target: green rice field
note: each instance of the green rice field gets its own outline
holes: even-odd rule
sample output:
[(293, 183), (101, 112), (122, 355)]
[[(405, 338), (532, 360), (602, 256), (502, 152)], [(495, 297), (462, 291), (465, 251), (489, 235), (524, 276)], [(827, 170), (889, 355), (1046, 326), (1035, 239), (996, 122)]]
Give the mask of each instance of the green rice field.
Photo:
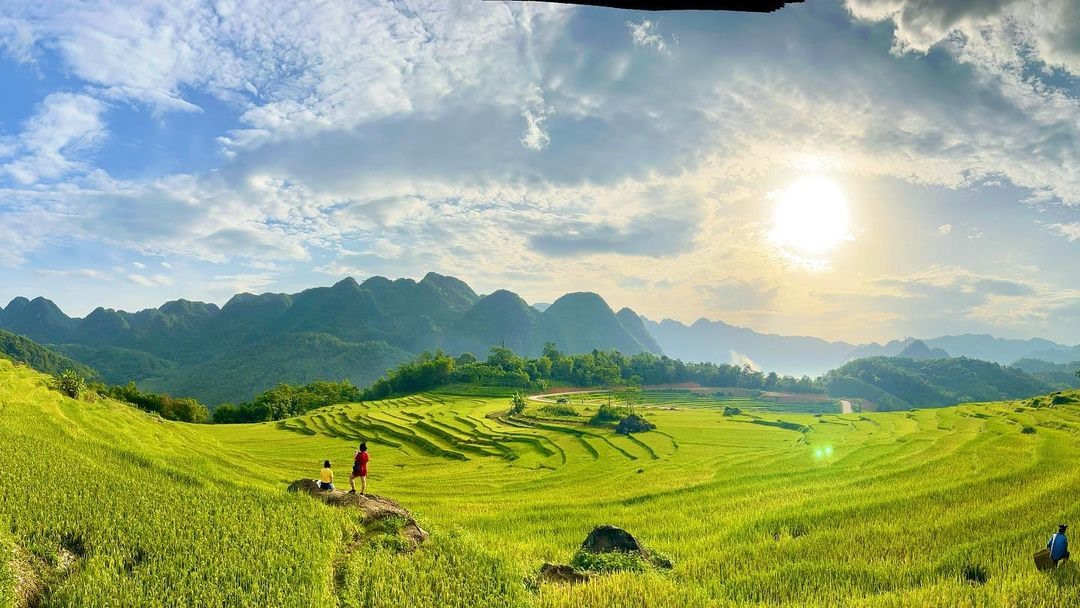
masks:
[[(249, 425), (190, 425), (165, 421), (113, 401), (72, 401), (46, 388), (46, 377), (0, 359), (0, 606), (223, 606), (430, 607), (943, 606), (1080, 606), (1080, 575), (1072, 563), (1051, 573), (1036, 572), (1030, 559), (1060, 522), (1076, 522), (1080, 511), (1080, 405), (1032, 409), (1017, 403), (976, 404), (908, 412), (840, 414), (833, 403), (784, 404), (745, 397), (692, 396), (676, 391), (650, 393), (641, 409), (658, 430), (631, 436), (542, 413), (533, 401), (522, 416), (507, 417), (508, 397), (441, 393), (329, 407), (286, 421)], [(342, 486), (356, 445), (363, 438), (371, 448), (369, 491), (402, 502), (431, 534), (431, 539), (412, 554), (350, 543), (360, 525), (354, 514), (284, 490), (290, 480), (316, 476), (323, 459), (332, 459)], [(578, 586), (541, 582), (536, 575), (543, 561), (566, 563), (595, 524), (618, 524), (673, 560), (674, 569), (599, 575)], [(605, 397), (596, 394), (573, 400), (583, 419)], [(25, 572), (44, 571), (33, 592)], [(724, 405), (739, 407), (743, 413), (724, 417)]]

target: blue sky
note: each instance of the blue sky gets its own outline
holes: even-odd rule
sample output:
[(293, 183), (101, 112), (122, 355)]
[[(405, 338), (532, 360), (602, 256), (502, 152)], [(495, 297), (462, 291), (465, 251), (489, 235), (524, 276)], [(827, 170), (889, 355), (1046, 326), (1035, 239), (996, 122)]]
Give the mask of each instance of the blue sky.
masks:
[[(1008, 1), (998, 0), (816, 0), (769, 15), (629, 12), (528, 3), (454, 2), (259, 3), (255, 2), (117, 2), (107, 7), (12, 0), (0, 8), (0, 298), (45, 295), (76, 316), (98, 305), (135, 310), (180, 297), (221, 303), (239, 291), (294, 291), (351, 276), (420, 277), (430, 270), (461, 277), (482, 292), (508, 287), (531, 301), (549, 301), (567, 291), (590, 290), (653, 318), (717, 319), (766, 331), (859, 341), (968, 332), (1080, 342), (1080, 5), (1071, 0)], [(812, 259), (775, 240), (777, 201), (809, 175), (839, 187), (850, 213), (845, 235)]]

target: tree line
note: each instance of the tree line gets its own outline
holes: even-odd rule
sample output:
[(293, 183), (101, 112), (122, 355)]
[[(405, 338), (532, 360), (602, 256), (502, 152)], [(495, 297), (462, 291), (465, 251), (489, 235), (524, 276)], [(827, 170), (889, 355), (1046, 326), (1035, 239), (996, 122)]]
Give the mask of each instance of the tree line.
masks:
[(90, 384), (88, 389), (102, 396), (126, 402), (167, 419), (188, 422), (239, 423), (274, 421), (302, 414), (313, 409), (339, 403), (373, 400), (431, 390), (453, 384), (515, 388), (523, 390), (544, 390), (554, 384), (579, 387), (616, 387), (692, 383), (708, 386), (811, 393), (822, 393), (821, 383), (806, 376), (798, 378), (757, 371), (748, 366), (710, 363), (690, 363), (651, 353), (628, 355), (615, 351), (594, 350), (588, 353), (566, 354), (549, 341), (538, 358), (523, 357), (504, 347), (493, 347), (483, 361), (471, 353), (453, 356), (440, 351), (424, 352), (414, 360), (389, 370), (385, 376), (362, 390), (345, 380), (339, 382), (318, 381), (303, 385), (280, 384), (259, 394), (250, 401), (237, 404), (225, 403), (211, 410), (193, 398), (179, 398), (140, 390), (134, 382), (123, 385)]
[(652, 385), (692, 383), (708, 386), (811, 393), (822, 393), (821, 385), (807, 376), (799, 378), (772, 373), (766, 374), (751, 367), (707, 362), (691, 363), (648, 352), (628, 355), (615, 351), (596, 350), (579, 354), (567, 354), (560, 351), (555, 343), (549, 342), (544, 346), (541, 356), (534, 358), (521, 357), (506, 347), (493, 347), (484, 361), (470, 353), (454, 356), (438, 351), (424, 353), (414, 361), (403, 363), (362, 392), (363, 399), (371, 400), (424, 391), (455, 383), (489, 386), (504, 386), (532, 390), (543, 390), (554, 384), (582, 387)]

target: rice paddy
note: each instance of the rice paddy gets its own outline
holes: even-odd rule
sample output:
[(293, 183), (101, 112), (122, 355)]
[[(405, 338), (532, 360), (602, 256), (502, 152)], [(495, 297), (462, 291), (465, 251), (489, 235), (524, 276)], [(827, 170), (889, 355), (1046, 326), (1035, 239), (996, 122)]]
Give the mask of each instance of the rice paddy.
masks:
[[(255, 425), (201, 426), (165, 422), (118, 403), (72, 401), (46, 389), (41, 375), (0, 360), (0, 607), (22, 602), (17, 549), (45, 564), (41, 606), (660, 606), (1063, 606), (1080, 604), (1080, 575), (1072, 564), (1048, 574), (1035, 572), (1030, 558), (1060, 522), (1075, 522), (1080, 510), (1080, 407), (1026, 408), (1017, 403), (976, 404), (908, 412), (843, 414), (830, 402), (783, 403), (745, 396), (694, 395), (678, 391), (650, 393), (640, 410), (659, 428), (630, 437), (581, 423), (605, 396), (580, 395), (570, 401), (580, 417), (547, 415), (532, 401), (523, 416), (508, 417), (506, 396), (441, 393), (325, 408), (285, 421)], [(345, 549), (358, 524), (354, 515), (284, 491), (287, 481), (316, 475), (323, 459), (333, 460), (339, 486), (347, 482), (348, 463), (359, 440), (371, 446), (369, 491), (398, 500), (433, 534), (428, 544), (406, 555), (375, 546)], [(540, 582), (536, 575), (542, 562), (566, 563), (592, 527), (603, 522), (619, 525), (674, 560), (673, 570), (603, 575), (577, 586)], [(739, 407), (741, 414), (724, 416), (724, 407)]]

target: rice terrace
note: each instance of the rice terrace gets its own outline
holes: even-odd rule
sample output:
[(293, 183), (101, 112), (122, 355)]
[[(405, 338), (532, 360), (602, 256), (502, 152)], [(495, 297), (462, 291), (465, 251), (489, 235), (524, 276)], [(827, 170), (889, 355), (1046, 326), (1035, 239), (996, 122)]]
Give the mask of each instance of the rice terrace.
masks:
[(1069, 551), (1080, 510), (1080, 0), (0, 0), (0, 608), (1080, 608), (1080, 563)]
[[(1077, 516), (1078, 471), (1058, 465), (1076, 451), (1080, 406), (1028, 407), (1019, 401), (889, 413), (787, 412), (747, 397), (701, 397), (679, 390), (657, 391), (638, 407), (663, 430), (624, 436), (542, 413), (543, 401), (532, 401), (521, 415), (507, 416), (507, 394), (436, 392), (379, 401), (334, 405), (281, 421), (261, 424), (210, 426), (168, 422), (109, 400), (78, 402), (48, 389), (43, 375), (3, 360), (0, 364), (0, 420), (5, 560), (2, 580), (5, 605), (18, 604), (31, 576), (47, 590), (47, 605), (590, 606), (729, 606), (791, 604), (811, 606), (1011, 605), (1064, 607), (1080, 600), (1075, 569), (1060, 570), (1049, 578), (1029, 567), (1028, 554), (1054, 523)], [(363, 438), (380, 459), (371, 486), (408, 506), (432, 537), (421, 549), (405, 553), (375, 543), (344, 553), (359, 524), (348, 513), (284, 491), (285, 484), (328, 454), (346, 454)], [(670, 558), (671, 570), (648, 568), (594, 575), (583, 585), (552, 584), (536, 577), (542, 562), (566, 562), (592, 526), (615, 522)], [(603, 403), (603, 394), (585, 392), (570, 402), (584, 414)]]

